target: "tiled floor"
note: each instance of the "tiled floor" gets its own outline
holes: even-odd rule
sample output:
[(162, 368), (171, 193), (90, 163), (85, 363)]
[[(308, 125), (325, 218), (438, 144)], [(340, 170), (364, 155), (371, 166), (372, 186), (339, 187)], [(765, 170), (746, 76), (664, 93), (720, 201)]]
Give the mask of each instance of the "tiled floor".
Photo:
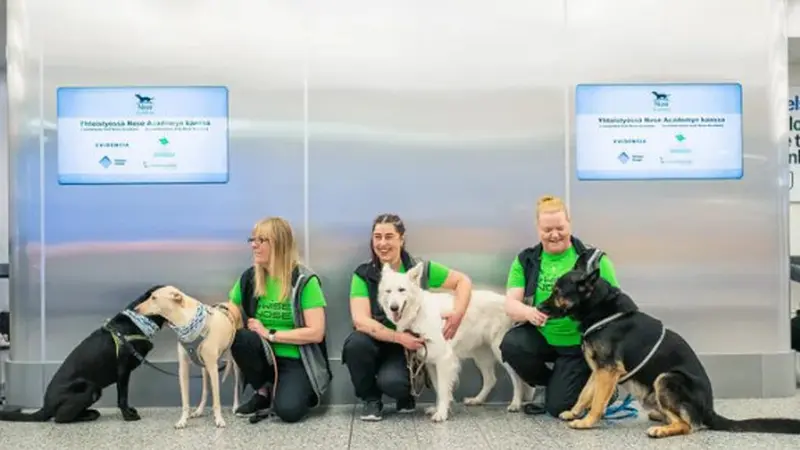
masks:
[[(228, 428), (216, 430), (208, 410), (205, 417), (191, 420), (187, 429), (175, 430), (172, 426), (180, 414), (177, 409), (141, 409), (142, 421), (133, 423), (122, 422), (117, 410), (100, 410), (105, 415), (95, 423), (69, 425), (14, 423), (0, 423), (0, 439), (3, 448), (46, 450), (90, 449), (95, 450), (126, 448), (151, 449), (251, 449), (255, 448), (284, 449), (379, 449), (383, 450), (402, 449), (499, 449), (522, 448), (553, 449), (648, 449), (696, 449), (799, 448), (800, 436), (741, 434), (701, 431), (687, 437), (677, 437), (660, 440), (649, 439), (645, 434), (648, 423), (642, 419), (629, 419), (604, 424), (598, 430), (576, 431), (567, 429), (563, 423), (551, 418), (534, 418), (506, 413), (502, 405), (466, 408), (458, 404), (450, 420), (442, 424), (431, 423), (421, 412), (411, 416), (391, 414), (389, 405), (383, 422), (361, 422), (355, 415), (355, 407), (332, 407), (300, 424), (285, 424), (271, 419), (254, 425), (225, 411)], [(719, 400), (718, 411), (732, 418), (764, 416), (779, 416), (800, 418), (800, 396), (787, 399), (753, 400)]]

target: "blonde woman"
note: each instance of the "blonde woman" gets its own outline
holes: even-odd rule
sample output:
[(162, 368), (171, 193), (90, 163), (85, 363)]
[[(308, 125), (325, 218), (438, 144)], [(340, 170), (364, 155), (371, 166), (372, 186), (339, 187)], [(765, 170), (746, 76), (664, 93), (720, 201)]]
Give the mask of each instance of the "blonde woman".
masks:
[[(522, 251), (512, 263), (507, 282), (506, 307), (507, 315), (522, 323), (508, 331), (501, 344), (502, 357), (527, 383), (535, 388), (533, 403), (524, 406), (525, 414), (539, 414), (546, 413), (555, 416), (573, 406), (590, 375), (590, 370), (581, 352), (581, 336), (577, 322), (570, 318), (550, 320), (535, 307), (549, 297), (556, 280), (574, 267), (580, 254), (592, 251), (595, 257), (590, 260), (590, 264), (599, 265), (600, 275), (615, 287), (619, 287), (611, 260), (600, 251), (587, 246), (571, 234), (571, 223), (566, 206), (560, 198), (552, 196), (542, 196), (537, 203), (537, 227), (540, 243)], [(552, 370), (545, 363), (553, 363)]]
[(325, 345), (325, 299), (318, 276), (300, 263), (292, 228), (283, 218), (272, 217), (256, 223), (249, 241), (253, 255), (253, 265), (244, 272), (229, 293), (230, 302), (241, 307), (246, 327), (237, 331), (231, 350), (234, 359), (242, 373), (245, 384), (251, 385), (256, 392), (250, 400), (237, 409), (236, 414), (242, 416), (253, 415), (251, 423), (258, 422), (270, 408), (284, 422), (296, 422), (302, 420), (313, 406), (318, 405), (322, 395), (330, 384), (331, 376)]

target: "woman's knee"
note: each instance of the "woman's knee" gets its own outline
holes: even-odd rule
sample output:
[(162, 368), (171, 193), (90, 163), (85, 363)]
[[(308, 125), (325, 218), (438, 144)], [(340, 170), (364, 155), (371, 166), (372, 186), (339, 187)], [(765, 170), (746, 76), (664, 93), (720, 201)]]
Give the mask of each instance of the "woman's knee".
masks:
[(234, 354), (261, 346), (261, 337), (255, 332), (248, 329), (238, 329), (235, 334), (231, 347), (231, 352)]
[(410, 390), (411, 386), (410, 381), (410, 374), (408, 370), (382, 370), (377, 373), (376, 382), (379, 390), (386, 395), (395, 399), (404, 399), (410, 395)]
[(308, 414), (310, 410), (310, 403), (308, 398), (293, 397), (289, 398), (278, 396), (273, 403), (273, 413), (284, 422), (289, 423), (294, 423), (303, 420)]
[(377, 356), (378, 348), (373, 338), (365, 333), (358, 331), (353, 331), (345, 340), (342, 351), (342, 358), (345, 363), (349, 361), (355, 362), (360, 361), (366, 358), (373, 358)]
[(532, 352), (528, 340), (528, 334), (524, 328), (520, 327), (514, 327), (507, 331), (500, 344), (500, 349), (502, 360), (512, 365), (512, 366), (521, 359), (527, 359), (533, 356), (534, 352)]

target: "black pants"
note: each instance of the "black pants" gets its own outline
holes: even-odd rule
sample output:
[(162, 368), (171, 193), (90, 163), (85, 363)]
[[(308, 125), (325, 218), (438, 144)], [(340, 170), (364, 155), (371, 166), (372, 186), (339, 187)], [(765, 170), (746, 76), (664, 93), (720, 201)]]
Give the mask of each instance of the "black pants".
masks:
[[(508, 330), (502, 341), (500, 348), (503, 360), (511, 366), (528, 385), (535, 386), (547, 386), (546, 402), (544, 406), (547, 413), (556, 417), (562, 412), (570, 409), (576, 402), (580, 393), (590, 376), (591, 371), (583, 356), (580, 346), (566, 347), (554, 347), (548, 344), (541, 332), (533, 324), (527, 323)], [(549, 362), (554, 364), (552, 370), (544, 364)]]
[[(277, 417), (286, 422), (297, 422), (306, 417), (315, 401), (316, 397), (301, 360), (297, 359), (277, 357), (278, 381), (275, 397), (272, 401), (272, 410)], [(236, 332), (231, 349), (232, 355), (242, 374), (245, 386), (249, 384), (255, 391), (267, 385), (268, 396), (272, 394), (275, 372), (273, 366), (267, 362), (260, 336), (256, 333), (247, 329), (241, 329)]]
[(362, 332), (354, 331), (345, 340), (342, 352), (342, 360), (349, 370), (356, 396), (365, 401), (379, 401), (383, 394), (395, 399), (403, 400), (411, 397), (410, 378), (403, 347), (398, 344), (381, 342)]

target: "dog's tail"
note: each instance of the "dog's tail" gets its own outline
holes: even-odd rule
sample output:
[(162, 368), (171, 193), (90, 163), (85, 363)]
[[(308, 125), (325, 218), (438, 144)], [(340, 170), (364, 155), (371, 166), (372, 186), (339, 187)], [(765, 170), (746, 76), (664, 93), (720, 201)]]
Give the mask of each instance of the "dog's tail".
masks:
[(759, 418), (740, 420), (735, 420), (729, 419), (720, 415), (713, 411), (710, 417), (705, 424), (709, 429), (717, 431), (740, 432), (765, 433), (786, 434), (800, 434), (800, 420), (784, 418)]
[(42, 408), (32, 413), (24, 413), (20, 411), (0, 411), (0, 421), (23, 422), (46, 422), (52, 418), (52, 414), (43, 408)]

